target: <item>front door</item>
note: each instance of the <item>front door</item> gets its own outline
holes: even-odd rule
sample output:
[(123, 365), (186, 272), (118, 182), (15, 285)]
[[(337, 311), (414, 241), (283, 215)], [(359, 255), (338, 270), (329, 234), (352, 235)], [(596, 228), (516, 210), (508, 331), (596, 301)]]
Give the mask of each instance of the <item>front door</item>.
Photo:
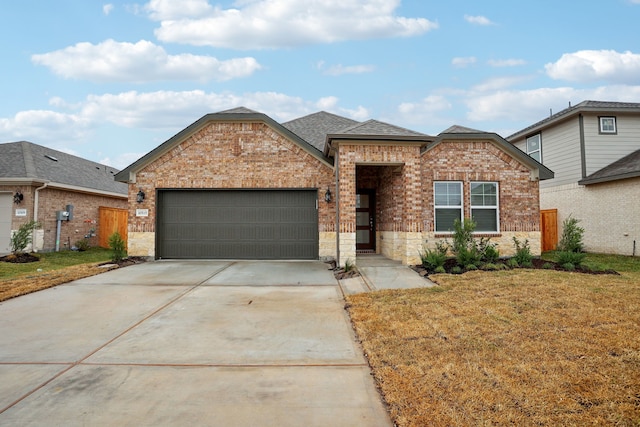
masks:
[(356, 196), (356, 250), (375, 250), (375, 244), (376, 240), (375, 235), (375, 190), (358, 190)]

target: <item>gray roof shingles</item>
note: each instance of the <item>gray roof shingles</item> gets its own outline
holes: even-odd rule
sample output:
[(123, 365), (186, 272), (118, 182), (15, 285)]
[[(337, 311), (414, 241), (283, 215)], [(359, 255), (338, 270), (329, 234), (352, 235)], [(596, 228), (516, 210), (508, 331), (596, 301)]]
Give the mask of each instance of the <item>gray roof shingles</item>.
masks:
[(126, 195), (128, 191), (127, 185), (113, 179), (118, 170), (109, 166), (94, 162), (56, 150), (26, 141), (0, 144), (0, 179), (4, 178), (21, 179), (19, 178), (40, 180), (90, 189)]
[(640, 149), (630, 154), (599, 170), (580, 181), (579, 184), (586, 185), (636, 177), (640, 177)]
[(288, 122), (282, 123), (282, 126), (289, 130), (322, 152), (324, 149), (327, 134), (339, 133), (343, 129), (360, 124), (360, 122), (322, 111), (305, 116)]

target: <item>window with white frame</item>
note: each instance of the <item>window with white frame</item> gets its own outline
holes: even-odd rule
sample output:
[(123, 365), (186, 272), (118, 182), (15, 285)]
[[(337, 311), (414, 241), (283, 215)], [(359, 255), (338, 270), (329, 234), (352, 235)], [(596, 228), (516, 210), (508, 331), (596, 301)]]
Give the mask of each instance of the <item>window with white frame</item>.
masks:
[(526, 152), (529, 156), (533, 158), (542, 164), (541, 145), (541, 134), (537, 134), (527, 138), (526, 143)]
[(472, 219), (476, 224), (475, 232), (499, 232), (498, 187), (498, 182), (472, 182), (470, 185), (470, 206)]
[(462, 221), (463, 210), (462, 195), (462, 182), (448, 181), (440, 181), (434, 183), (435, 232), (453, 232), (454, 228), (453, 225), (456, 219)]
[(617, 134), (616, 117), (608, 117), (599, 117), (599, 132), (603, 134)]

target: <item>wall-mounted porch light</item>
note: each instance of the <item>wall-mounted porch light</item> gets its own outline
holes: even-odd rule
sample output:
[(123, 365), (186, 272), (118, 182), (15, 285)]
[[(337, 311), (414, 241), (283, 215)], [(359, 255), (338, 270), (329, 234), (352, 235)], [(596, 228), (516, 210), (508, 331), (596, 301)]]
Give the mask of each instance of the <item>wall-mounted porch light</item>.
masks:
[(142, 203), (144, 201), (145, 197), (145, 193), (144, 193), (141, 188), (137, 194), (137, 195), (136, 199), (137, 203)]
[(19, 191), (16, 191), (16, 192), (13, 197), (14, 203), (16, 204), (20, 204), (24, 198), (23, 194)]
[(325, 200), (328, 204), (331, 201), (332, 195), (329, 187), (328, 187), (325, 193)]

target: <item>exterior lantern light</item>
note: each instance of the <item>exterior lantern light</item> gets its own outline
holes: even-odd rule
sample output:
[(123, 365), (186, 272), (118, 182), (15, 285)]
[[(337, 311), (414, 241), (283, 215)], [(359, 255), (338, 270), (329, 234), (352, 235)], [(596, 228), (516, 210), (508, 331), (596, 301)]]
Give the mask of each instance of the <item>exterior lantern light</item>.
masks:
[(23, 194), (19, 191), (16, 191), (16, 192), (13, 197), (14, 203), (16, 204), (20, 204), (24, 198)]
[(137, 194), (136, 200), (138, 203), (142, 203), (144, 201), (145, 197), (145, 193), (144, 193), (141, 188)]
[(329, 187), (328, 187), (325, 193), (325, 200), (328, 204), (331, 201), (332, 195)]

